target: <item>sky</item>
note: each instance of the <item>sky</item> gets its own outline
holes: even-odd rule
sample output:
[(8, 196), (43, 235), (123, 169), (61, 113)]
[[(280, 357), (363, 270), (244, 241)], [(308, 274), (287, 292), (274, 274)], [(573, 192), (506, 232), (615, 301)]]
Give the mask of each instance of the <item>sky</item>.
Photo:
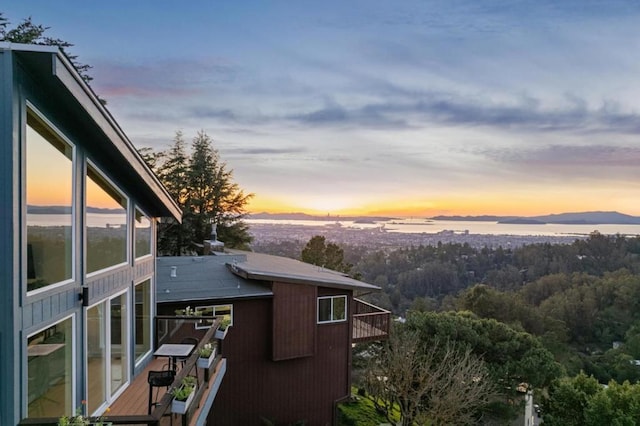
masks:
[(92, 67), (92, 85), (135, 146), (166, 150), (179, 129), (189, 141), (200, 130), (205, 131), (245, 192), (255, 194), (248, 208), (253, 212), (306, 212), (311, 214), (413, 216), (497, 214), (526, 216), (577, 211), (615, 211), (640, 216), (640, 3), (629, 1), (364, 0), (284, 1), (248, 0), (147, 1), (3, 0), (0, 11), (14, 24), (31, 15), (33, 22), (49, 26), (48, 35), (74, 43), (70, 52)]

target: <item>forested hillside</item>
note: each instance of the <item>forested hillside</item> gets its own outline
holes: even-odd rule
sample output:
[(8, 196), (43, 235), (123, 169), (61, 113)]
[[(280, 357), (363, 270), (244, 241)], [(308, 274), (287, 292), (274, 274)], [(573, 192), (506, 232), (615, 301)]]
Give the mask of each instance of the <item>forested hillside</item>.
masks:
[[(353, 266), (351, 274), (358, 274), (362, 280), (380, 286), (384, 291), (366, 296), (373, 302), (403, 317), (409, 309), (420, 311), (470, 311), (481, 318), (492, 318), (540, 337), (545, 345), (565, 367), (570, 376), (582, 370), (604, 383), (610, 379), (635, 381), (640, 378), (640, 368), (633, 360), (640, 358), (640, 239), (592, 233), (587, 239), (577, 240), (572, 244), (534, 244), (516, 248), (476, 249), (464, 244), (444, 244), (406, 248), (393, 251), (381, 251), (364, 247), (344, 247), (345, 261)], [(299, 258), (304, 243), (287, 242), (271, 246), (268, 251)]]

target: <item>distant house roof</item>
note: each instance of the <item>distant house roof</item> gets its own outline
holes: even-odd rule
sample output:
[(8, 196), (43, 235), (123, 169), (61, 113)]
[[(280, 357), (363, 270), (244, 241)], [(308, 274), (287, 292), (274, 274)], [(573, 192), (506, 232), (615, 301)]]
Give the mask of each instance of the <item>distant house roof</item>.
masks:
[(158, 257), (156, 276), (158, 303), (196, 300), (227, 299), (255, 297), (266, 297), (274, 295), (265, 283), (274, 281), (298, 284), (304, 284), (361, 291), (379, 290), (379, 287), (350, 278), (344, 274), (292, 259), (270, 255), (228, 249), (227, 253), (202, 256)]
[(73, 117), (74, 129), (88, 141), (84, 146), (92, 155), (92, 159), (111, 172), (118, 170), (117, 174), (110, 173), (110, 178), (114, 179), (122, 187), (135, 195), (136, 200), (147, 213), (155, 217), (172, 217), (180, 221), (182, 215), (180, 209), (164, 187), (142, 158), (115, 120), (88, 85), (83, 80), (67, 57), (57, 47), (0, 42), (0, 52), (12, 52), (20, 60), (20, 64), (31, 74), (38, 83), (38, 90), (43, 90), (51, 101), (55, 103), (55, 112)]

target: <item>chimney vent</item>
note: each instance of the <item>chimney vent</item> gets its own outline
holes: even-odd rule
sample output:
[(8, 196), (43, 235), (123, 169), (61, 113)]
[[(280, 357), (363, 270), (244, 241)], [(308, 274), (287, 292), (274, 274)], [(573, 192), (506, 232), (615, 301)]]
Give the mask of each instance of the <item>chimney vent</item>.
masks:
[(176, 278), (177, 276), (177, 266), (171, 266), (171, 270), (170, 275), (171, 278)]

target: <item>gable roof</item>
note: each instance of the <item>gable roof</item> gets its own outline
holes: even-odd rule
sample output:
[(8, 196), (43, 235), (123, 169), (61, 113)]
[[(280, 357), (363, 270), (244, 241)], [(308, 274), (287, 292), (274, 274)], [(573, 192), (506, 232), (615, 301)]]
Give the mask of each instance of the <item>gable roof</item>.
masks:
[[(74, 119), (73, 123), (92, 142), (84, 147), (91, 153), (95, 160), (99, 160), (120, 186), (135, 195), (136, 200), (147, 213), (155, 217), (172, 217), (180, 222), (182, 215), (180, 209), (168, 192), (148, 166), (118, 124), (87, 83), (83, 80), (67, 57), (58, 47), (0, 42), (0, 53), (8, 52), (18, 58), (20, 63), (38, 83), (38, 88), (44, 91), (49, 98), (55, 99), (56, 107), (59, 111), (64, 110)], [(118, 171), (117, 175), (113, 176), (114, 169)]]

